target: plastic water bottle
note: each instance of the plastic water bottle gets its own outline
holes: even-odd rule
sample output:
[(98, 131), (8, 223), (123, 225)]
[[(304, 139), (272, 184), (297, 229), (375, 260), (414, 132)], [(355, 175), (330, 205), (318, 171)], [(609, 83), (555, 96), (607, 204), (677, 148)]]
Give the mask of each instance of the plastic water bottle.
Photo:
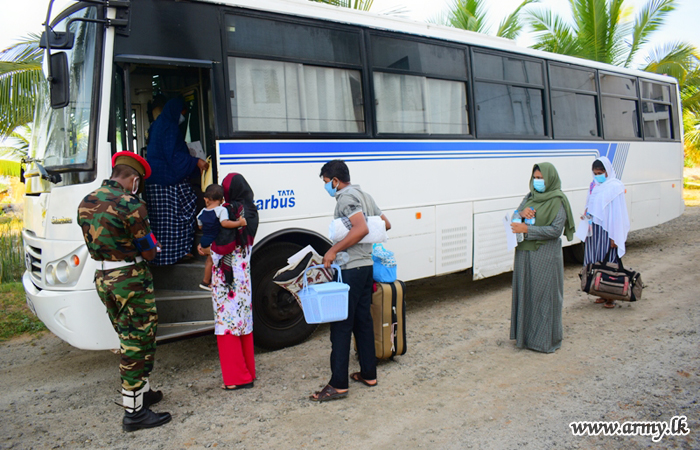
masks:
[(349, 254), (346, 252), (339, 252), (336, 254), (336, 258), (333, 263), (338, 265), (342, 267), (344, 265), (348, 263), (349, 259)]
[(592, 221), (592, 216), (588, 213), (586, 213), (586, 217), (588, 220), (588, 231), (587, 236), (590, 237), (593, 235), (592, 226), (593, 222)]
[[(531, 218), (526, 218), (524, 219), (524, 223), (528, 225), (535, 225), (535, 222), (536, 220), (534, 216)], [(531, 206), (530, 209), (534, 211), (534, 210)]]
[[(517, 210), (515, 210), (512, 216), (512, 222), (515, 223), (521, 223), (523, 222), (522, 218)], [(524, 237), (523, 233), (516, 233), (516, 238), (518, 243), (523, 241)]]

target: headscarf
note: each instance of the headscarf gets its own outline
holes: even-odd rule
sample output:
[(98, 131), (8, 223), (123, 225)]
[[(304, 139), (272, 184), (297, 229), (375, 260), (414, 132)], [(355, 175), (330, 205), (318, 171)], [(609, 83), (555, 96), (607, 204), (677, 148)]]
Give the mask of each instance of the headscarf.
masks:
[(592, 217), (593, 222), (601, 226), (608, 234), (609, 238), (613, 240), (618, 247), (618, 257), (624, 256), (626, 249), (625, 244), (630, 227), (630, 223), (625, 198), (625, 186), (618, 178), (612, 164), (608, 158), (604, 156), (597, 158), (605, 168), (607, 177), (605, 182), (601, 183), (594, 181), (588, 195), (586, 207), (587, 211)]
[(161, 113), (151, 126), (149, 133), (149, 142), (147, 148), (147, 159), (153, 170), (153, 175), (147, 180), (147, 184), (153, 184), (167, 186), (178, 184), (187, 179), (197, 166), (198, 158), (191, 156), (188, 147), (180, 134), (179, 121), (181, 113), (184, 107), (184, 101), (180, 98), (173, 98), (166, 103)]
[(219, 233), (219, 235), (212, 245), (212, 251), (221, 255), (231, 254), (236, 247), (239, 246), (245, 249), (252, 247), (259, 223), (258, 213), (257, 208), (254, 203), (254, 195), (252, 189), (242, 175), (235, 173), (231, 173), (224, 178), (222, 185), (226, 202), (224, 206), (230, 205), (236, 215), (230, 215), (231, 220), (243, 216), (246, 220), (246, 226), (237, 228), (232, 231), (233, 235), (226, 233)]
[[(529, 184), (530, 194), (523, 207), (531, 207), (536, 210), (535, 220), (535, 226), (547, 226), (551, 225), (563, 204), (566, 212), (566, 222), (564, 228), (564, 233), (569, 241), (572, 241), (575, 229), (574, 221), (569, 202), (567, 197), (561, 189), (561, 182), (556, 168), (550, 163), (545, 162), (537, 164), (533, 167), (531, 178)], [(527, 250), (531, 251), (536, 250), (542, 245), (546, 243), (545, 239), (533, 241), (525, 240), (518, 244), (518, 250)], [(535, 168), (539, 168), (545, 182), (545, 192), (540, 192), (536, 191), (533, 184)]]

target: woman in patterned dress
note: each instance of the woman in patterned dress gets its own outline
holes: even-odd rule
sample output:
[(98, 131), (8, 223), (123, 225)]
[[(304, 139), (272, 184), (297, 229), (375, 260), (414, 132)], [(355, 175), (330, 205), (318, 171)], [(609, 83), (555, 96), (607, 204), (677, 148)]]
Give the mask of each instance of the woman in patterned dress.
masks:
[[(586, 209), (591, 225), (589, 234), (585, 242), (585, 248), (584, 265), (601, 262), (607, 258), (609, 262), (617, 262), (625, 253), (625, 244), (630, 226), (625, 197), (625, 186), (617, 177), (612, 164), (607, 157), (600, 157), (593, 162), (592, 169), (594, 179), (590, 186)], [(606, 300), (602, 298), (597, 298), (594, 303), (602, 303), (604, 308), (615, 308), (615, 300)]]
[(552, 353), (561, 346), (562, 336), (562, 316), (564, 275), (561, 236), (563, 231), (569, 240), (573, 239), (574, 223), (568, 199), (561, 189), (561, 182), (554, 166), (549, 163), (541, 163), (534, 166), (529, 186), (530, 192), (524, 199), (518, 208), (520, 215), (526, 218), (535, 218), (535, 224), (513, 223), (511, 227), (514, 233), (524, 233), (524, 240), (518, 244), (515, 254), (512, 290), (512, 310), (510, 339), (516, 340), (517, 347), (548, 353)]
[(211, 254), (213, 262), (211, 286), (215, 319), (215, 329), (223, 378), (222, 389), (229, 390), (252, 388), (256, 377), (254, 355), (252, 301), (250, 267), (251, 252), (258, 223), (258, 213), (253, 201), (253, 192), (243, 176), (239, 174), (230, 174), (223, 179), (224, 196), (226, 201), (232, 208), (229, 214), (233, 221), (245, 216), (247, 225), (233, 230), (227, 235), (223, 231), (211, 245)]

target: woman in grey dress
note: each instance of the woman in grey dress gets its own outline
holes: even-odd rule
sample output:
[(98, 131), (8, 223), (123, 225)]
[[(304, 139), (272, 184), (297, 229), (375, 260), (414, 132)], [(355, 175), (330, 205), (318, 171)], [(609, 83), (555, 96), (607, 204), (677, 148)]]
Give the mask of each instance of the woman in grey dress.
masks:
[(574, 222), (568, 199), (561, 189), (561, 182), (554, 166), (549, 163), (541, 163), (534, 166), (532, 175), (529, 185), (530, 191), (518, 208), (521, 217), (528, 219), (535, 217), (535, 224), (513, 223), (511, 227), (514, 233), (524, 233), (524, 240), (518, 244), (515, 254), (512, 290), (512, 312), (510, 338), (516, 340), (517, 347), (548, 353), (554, 352), (561, 346), (562, 336), (562, 315), (564, 275), (562, 249), (560, 237), (563, 230), (569, 240), (573, 238)]

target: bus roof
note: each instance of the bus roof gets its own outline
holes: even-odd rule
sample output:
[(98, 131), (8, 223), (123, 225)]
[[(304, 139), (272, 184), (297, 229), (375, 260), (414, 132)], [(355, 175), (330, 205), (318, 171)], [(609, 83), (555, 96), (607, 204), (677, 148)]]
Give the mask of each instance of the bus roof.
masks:
[(634, 69), (627, 69), (622, 67), (564, 55), (546, 52), (516, 45), (513, 40), (483, 34), (440, 25), (362, 11), (305, 0), (195, 0), (195, 1), (291, 15), (300, 17), (327, 20), (345, 24), (362, 26), (380, 30), (393, 31), (419, 36), (439, 39), (452, 42), (475, 45), (492, 49), (507, 51), (524, 55), (588, 67), (601, 70), (632, 75), (669, 83), (678, 84), (675, 78)]

